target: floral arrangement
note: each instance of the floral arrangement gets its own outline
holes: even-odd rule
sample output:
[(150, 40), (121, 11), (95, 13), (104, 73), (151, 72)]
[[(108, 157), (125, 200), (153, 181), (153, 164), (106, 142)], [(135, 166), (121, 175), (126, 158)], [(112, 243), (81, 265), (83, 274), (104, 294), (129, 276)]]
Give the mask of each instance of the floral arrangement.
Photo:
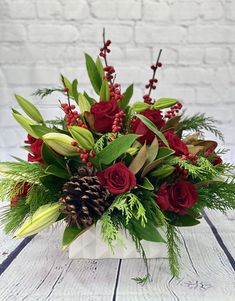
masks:
[[(24, 237), (33, 235), (59, 221), (65, 220), (65, 228), (62, 242), (64, 250), (85, 231), (89, 231), (90, 227), (99, 223), (103, 239), (112, 248), (115, 241), (120, 239), (119, 230), (123, 229), (129, 234), (146, 263), (147, 272), (145, 277), (135, 279), (143, 284), (149, 277), (148, 263), (142, 243), (143, 240), (166, 243), (168, 251), (169, 264), (172, 274), (177, 276), (179, 272), (179, 246), (178, 227), (199, 225), (203, 209), (208, 208), (223, 211), (235, 207), (234, 165), (222, 162), (221, 156), (226, 150), (217, 150), (217, 142), (203, 139), (203, 131), (211, 131), (218, 139), (223, 139), (221, 132), (216, 129), (214, 120), (201, 113), (188, 118), (182, 110), (182, 105), (178, 100), (170, 98), (153, 99), (152, 93), (157, 85), (156, 73), (162, 66), (160, 60), (161, 50), (155, 64), (151, 66), (152, 76), (145, 87), (147, 91), (141, 102), (130, 103), (134, 88), (132, 84), (123, 92), (117, 82), (115, 68), (108, 63), (111, 40), (106, 40), (104, 34), (102, 47), (96, 61), (85, 53), (86, 65), (91, 84), (98, 97), (93, 98), (88, 93), (80, 91), (77, 79), (70, 82), (65, 76), (61, 76), (62, 86), (55, 89), (39, 89), (34, 94), (43, 98), (56, 91), (66, 97), (66, 102), (58, 102), (64, 113), (64, 119), (44, 120), (40, 112), (31, 102), (16, 94), (16, 99), (27, 117), (12, 108), (12, 115), (28, 134), (24, 147), (28, 152), (28, 161), (17, 158), (15, 162), (0, 162), (0, 199), (11, 202), (2, 210), (1, 221), (7, 233), (14, 233), (14, 237)], [(160, 226), (165, 235), (159, 232)]]

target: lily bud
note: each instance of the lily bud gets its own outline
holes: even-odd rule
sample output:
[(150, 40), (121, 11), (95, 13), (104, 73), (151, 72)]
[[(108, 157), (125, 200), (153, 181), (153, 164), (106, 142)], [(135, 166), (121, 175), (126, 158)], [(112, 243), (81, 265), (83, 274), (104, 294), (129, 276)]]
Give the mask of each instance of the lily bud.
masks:
[(61, 155), (70, 157), (71, 156), (78, 156), (78, 154), (75, 148), (75, 147), (72, 146), (72, 142), (74, 142), (74, 139), (73, 139), (69, 136), (65, 134), (57, 133), (48, 133), (44, 135), (43, 135), (41, 139), (50, 147), (59, 154)]
[(43, 118), (41, 114), (38, 110), (34, 105), (24, 98), (18, 95), (15, 95), (16, 98), (19, 104), (24, 111), (30, 118), (38, 123), (42, 123), (44, 122)]
[(82, 114), (87, 111), (88, 112), (90, 112), (91, 105), (90, 104), (86, 97), (82, 94), (80, 93), (78, 97), (78, 102), (80, 110)]
[(127, 152), (128, 153), (133, 156), (134, 155), (138, 152), (138, 148), (134, 147), (132, 147), (128, 149)]
[(141, 102), (136, 102), (136, 103), (132, 105), (132, 109), (136, 112), (141, 112), (145, 110), (150, 108), (151, 106), (149, 104)]
[(77, 142), (79, 147), (86, 149), (88, 149), (88, 150), (93, 148), (95, 141), (94, 143), (94, 138), (91, 132), (87, 129), (77, 126), (69, 126), (68, 129), (72, 136), (76, 141)]
[(18, 113), (14, 112), (12, 114), (15, 119), (27, 132), (29, 134), (33, 137), (35, 138), (39, 138), (34, 132), (31, 127), (32, 125), (36, 125), (36, 124), (33, 120), (29, 119)]
[(25, 237), (33, 235), (47, 228), (53, 224), (58, 218), (60, 214), (60, 210), (61, 206), (59, 203), (52, 203), (54, 204), (49, 204), (41, 206), (33, 215), (28, 217), (23, 224), (17, 231), (15, 234), (15, 238)]
[(151, 173), (150, 175), (155, 177), (159, 177), (163, 178), (167, 177), (172, 174), (175, 170), (175, 167), (173, 166), (167, 166), (165, 167), (159, 168), (152, 172)]

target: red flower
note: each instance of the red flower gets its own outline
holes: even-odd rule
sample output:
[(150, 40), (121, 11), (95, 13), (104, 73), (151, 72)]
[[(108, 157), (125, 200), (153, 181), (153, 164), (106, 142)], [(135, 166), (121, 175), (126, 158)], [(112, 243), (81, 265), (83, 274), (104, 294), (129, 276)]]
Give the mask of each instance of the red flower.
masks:
[[(157, 136), (139, 119), (137, 119), (132, 122), (132, 132), (136, 134), (143, 135), (137, 140), (142, 144), (144, 144), (145, 140), (147, 144), (151, 144), (154, 139)], [(162, 117), (161, 112), (160, 110), (148, 109), (140, 113), (142, 115), (146, 117), (155, 124), (156, 127), (160, 130), (165, 124), (165, 123)]]
[(11, 208), (15, 207), (19, 200), (27, 196), (28, 191), (30, 187), (31, 186), (27, 183), (26, 182), (23, 186), (22, 191), (13, 197), (11, 198), (10, 203)]
[(207, 150), (204, 155), (205, 155), (206, 158), (210, 156), (212, 154), (214, 155), (212, 159), (212, 163), (213, 165), (217, 165), (223, 163), (223, 161), (221, 157), (215, 154), (215, 150), (217, 145), (213, 146), (207, 149)]
[(181, 215), (187, 214), (187, 208), (191, 207), (192, 206), (197, 202), (198, 198), (198, 194), (195, 187), (192, 183), (185, 181), (182, 180), (177, 182), (173, 184), (167, 184), (165, 183), (161, 185), (157, 193), (156, 197), (156, 201), (160, 208), (165, 211), (173, 211)]
[(34, 138), (30, 135), (28, 135), (28, 140), (24, 142), (31, 145), (30, 146), (30, 153), (28, 155), (28, 162), (38, 162), (42, 164), (46, 164), (45, 163), (42, 158), (42, 148), (43, 140)]
[(119, 108), (116, 101), (114, 100), (110, 100), (112, 101), (102, 101), (98, 103), (93, 104), (91, 107), (91, 113), (93, 114), (94, 118), (94, 128), (99, 132), (103, 133), (112, 132), (112, 127), (116, 113), (118, 113), (120, 109)]
[(187, 155), (189, 153), (188, 149), (186, 145), (172, 130), (169, 130), (163, 133), (169, 144), (170, 148), (174, 150), (176, 155)]
[(100, 182), (110, 193), (115, 194), (120, 194), (130, 190), (135, 187), (136, 183), (136, 179), (135, 175), (122, 163), (120, 162), (113, 165), (102, 171), (97, 173)]

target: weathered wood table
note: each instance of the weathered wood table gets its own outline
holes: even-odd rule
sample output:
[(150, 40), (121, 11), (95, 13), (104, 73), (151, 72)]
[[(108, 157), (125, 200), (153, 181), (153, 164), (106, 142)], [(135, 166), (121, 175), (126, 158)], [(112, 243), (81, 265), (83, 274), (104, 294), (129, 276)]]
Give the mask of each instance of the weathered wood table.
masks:
[(190, 228), (180, 228), (183, 243), (181, 247), (182, 256), (181, 261), (181, 274), (179, 279), (171, 277), (168, 268), (168, 263), (166, 259), (155, 259), (151, 261), (152, 282), (144, 286), (138, 285), (130, 278), (144, 274), (145, 270), (142, 261), (138, 259), (128, 260), (68, 260), (68, 253), (62, 253), (60, 249), (60, 241), (61, 229), (55, 229), (36, 235), (33, 239), (13, 240), (1, 233), (0, 240), (0, 301), (35, 300), (50, 300), (65, 301), (69, 300), (94, 301), (173, 301), (235, 301), (235, 295), (235, 212), (230, 212), (225, 216), (217, 212), (207, 211), (200, 225)]

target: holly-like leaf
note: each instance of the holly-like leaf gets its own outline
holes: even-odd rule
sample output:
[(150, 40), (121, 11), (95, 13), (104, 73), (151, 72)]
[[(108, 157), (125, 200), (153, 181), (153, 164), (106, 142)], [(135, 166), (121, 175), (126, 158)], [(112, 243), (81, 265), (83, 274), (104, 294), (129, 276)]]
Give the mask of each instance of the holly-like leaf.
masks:
[(117, 138), (108, 145), (101, 151), (97, 154), (96, 158), (95, 158), (91, 161), (95, 163), (105, 164), (107, 165), (111, 163), (119, 157), (129, 149), (129, 148), (133, 143), (139, 136), (139, 135), (132, 134), (128, 134)]
[(133, 93), (133, 89), (134, 87), (132, 83), (126, 90), (124, 93), (124, 95), (122, 99), (120, 100), (119, 100), (118, 104), (122, 109), (126, 109), (126, 108), (128, 105), (132, 97)]
[(129, 167), (133, 174), (139, 173), (138, 172), (143, 166), (145, 162), (147, 157), (147, 152), (146, 154), (147, 149), (146, 144), (144, 144), (139, 151), (131, 163)]
[(90, 81), (95, 91), (99, 96), (100, 92), (100, 91), (102, 83), (102, 79), (100, 75), (99, 71), (94, 61), (89, 54), (85, 54), (86, 64), (86, 66), (89, 78), (90, 78)]
[(174, 105), (178, 102), (178, 100), (170, 98), (162, 98), (158, 100), (157, 100), (152, 107), (155, 109), (164, 109), (170, 107)]
[(154, 161), (145, 166), (145, 167), (141, 175), (141, 177), (143, 177), (158, 166), (164, 159), (170, 156), (175, 153), (175, 151), (171, 149), (165, 147), (161, 147), (158, 152), (157, 159)]
[(103, 79), (105, 80), (102, 80), (102, 84), (100, 92), (100, 101), (106, 101), (110, 100), (110, 94), (109, 87), (107, 79)]
[(160, 140), (162, 140), (163, 143), (167, 146), (169, 146), (168, 142), (165, 137), (162, 133), (162, 132), (158, 130), (154, 123), (146, 117), (142, 115), (138, 114), (137, 115), (137, 116), (150, 130), (158, 136)]
[(62, 249), (63, 251), (67, 249), (71, 244), (71, 243), (75, 240), (83, 233), (90, 228), (78, 228), (77, 225), (72, 224), (72, 225), (69, 226), (65, 228), (63, 236), (62, 245)]

